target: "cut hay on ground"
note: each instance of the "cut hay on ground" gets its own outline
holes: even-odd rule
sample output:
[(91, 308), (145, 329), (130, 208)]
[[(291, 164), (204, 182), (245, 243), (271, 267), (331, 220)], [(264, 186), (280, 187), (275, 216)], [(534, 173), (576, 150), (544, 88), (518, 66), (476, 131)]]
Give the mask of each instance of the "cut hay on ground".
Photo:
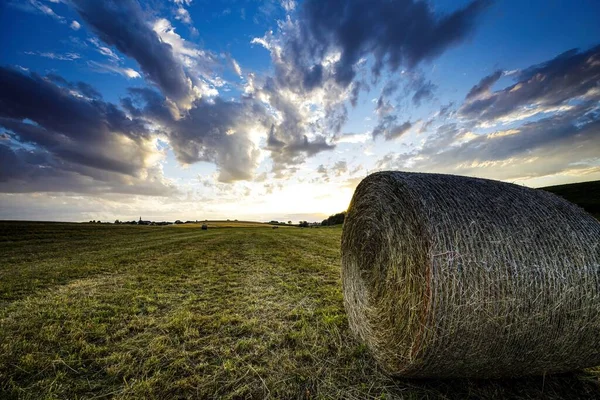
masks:
[(346, 308), (351, 328), (367, 345), (383, 367), (392, 374), (410, 377), (502, 377), (559, 372), (600, 365), (600, 223), (580, 208), (548, 192), (495, 181), (447, 175), (393, 172), (371, 174), (359, 184), (349, 207), (342, 238), (342, 275)]

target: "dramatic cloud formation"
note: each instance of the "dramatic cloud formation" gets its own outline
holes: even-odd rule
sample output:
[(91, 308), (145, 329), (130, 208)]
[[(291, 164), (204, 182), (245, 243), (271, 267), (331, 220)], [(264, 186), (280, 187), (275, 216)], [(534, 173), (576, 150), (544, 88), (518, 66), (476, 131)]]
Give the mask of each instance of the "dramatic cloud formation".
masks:
[(154, 145), (154, 141), (142, 120), (129, 118), (114, 105), (102, 101), (99, 94), (86, 83), (70, 84), (60, 77), (55, 75), (44, 78), (34, 74), (26, 75), (15, 70), (0, 67), (0, 124), (7, 132), (9, 139), (2, 143), (2, 176), (0, 180), (0, 190), (5, 192), (56, 191), (138, 193), (159, 195), (166, 194), (169, 189), (155, 163), (162, 157)]
[[(430, 136), (420, 149), (400, 155), (389, 154), (379, 161), (378, 168), (399, 168), (483, 176), (499, 179), (525, 179), (561, 173), (574, 173), (583, 174), (600, 172), (600, 56), (600, 46), (584, 52), (571, 50), (547, 62), (527, 68), (516, 75), (517, 83), (492, 93), (489, 88), (503, 75), (500, 71), (484, 78), (470, 90), (458, 112), (459, 122), (446, 123), (438, 127), (436, 134)], [(519, 122), (541, 113), (552, 113), (541, 119), (528, 121), (510, 129), (499, 128), (503, 124)], [(472, 130), (480, 125), (497, 127), (490, 133), (474, 134)]]
[[(450, 15), (436, 16), (426, 2), (407, 0), (392, 2), (380, 0), (327, 1), (309, 0), (303, 3), (296, 20), (289, 18), (279, 23), (279, 33), (268, 32), (263, 38), (254, 38), (253, 43), (261, 45), (270, 51), (275, 73), (257, 93), (268, 101), (272, 107), (280, 112), (281, 122), (270, 138), (269, 146), (276, 169), (303, 162), (305, 156), (333, 148), (333, 144), (348, 116), (345, 103), (348, 99), (354, 107), (361, 89), (368, 89), (367, 83), (356, 79), (358, 69), (363, 68), (366, 58), (372, 60), (372, 77), (376, 81), (386, 66), (390, 72), (395, 72), (402, 66), (413, 68), (421, 61), (434, 58), (450, 46), (464, 39), (471, 30), (477, 17), (488, 3), (477, 0)], [(379, 105), (380, 125), (373, 131), (373, 137), (383, 133), (387, 141), (399, 137), (411, 126), (410, 122), (395, 125), (396, 115), (389, 115), (392, 107), (390, 102), (383, 104), (383, 93)], [(435, 85), (421, 77), (406, 85), (406, 89), (413, 91), (412, 101), (419, 106), (423, 100), (432, 98)], [(306, 110), (310, 111), (311, 119), (306, 117)], [(390, 110), (381, 112), (385, 104)], [(388, 95), (399, 86), (395, 86)]]
[(101, 40), (110, 46), (115, 46), (119, 51), (136, 60), (146, 77), (158, 86), (165, 95), (183, 109), (189, 108), (194, 99), (198, 97), (194, 89), (193, 81), (175, 57), (172, 46), (162, 40), (147, 22), (147, 17), (137, 1), (133, 0), (108, 1), (82, 0), (73, 0), (73, 4), (83, 20), (88, 24)]
[(288, 75), (289, 83), (294, 84), (304, 81), (330, 57), (335, 53), (339, 54), (336, 60), (332, 60), (334, 77), (339, 84), (346, 87), (354, 80), (356, 73), (356, 65), (362, 57), (372, 56), (374, 60), (372, 71), (378, 77), (384, 66), (395, 72), (400, 66), (415, 67), (420, 61), (437, 56), (450, 46), (465, 38), (473, 26), (475, 19), (489, 2), (477, 0), (472, 2), (464, 8), (446, 16), (436, 16), (426, 2), (410, 0), (392, 2), (383, 0), (327, 1), (309, 0), (304, 3), (300, 16), (299, 34), (292, 39), (286, 49), (287, 61), (292, 62), (297, 76)]
[(499, 72), (485, 78), (469, 92), (466, 103), (460, 108), (459, 113), (462, 117), (474, 120), (483, 125), (499, 121), (506, 122), (524, 119), (541, 113), (564, 110), (573, 106), (570, 102), (577, 99), (582, 101), (598, 98), (600, 75), (600, 45), (581, 53), (577, 49), (570, 50), (545, 63), (532, 66), (514, 75), (517, 82), (511, 86), (493, 93), (489, 93), (489, 87), (501, 77)]
[[(380, 161), (379, 168), (392, 168), (411, 169), (432, 172), (449, 172), (465, 175), (472, 175), (504, 180), (525, 179), (561, 173), (572, 173), (576, 171), (580, 174), (599, 172), (598, 160), (600, 152), (600, 141), (598, 137), (600, 130), (600, 118), (597, 107), (588, 105), (576, 107), (568, 112), (534, 122), (527, 123), (517, 129), (497, 131), (491, 134), (468, 137), (467, 132), (447, 126), (439, 130), (437, 135), (429, 140), (422, 149), (414, 153), (401, 156), (388, 156)], [(440, 151), (439, 145), (445, 145), (447, 149)]]
[[(181, 219), (181, 209), (194, 210), (196, 217), (275, 218), (300, 213), (338, 213), (347, 203), (359, 179), (379, 168), (463, 174), (516, 181), (533, 186), (600, 178), (600, 46), (589, 41), (600, 33), (592, 17), (600, 6), (588, 2), (571, 15), (562, 11), (574, 6), (556, 4), (546, 19), (518, 18), (521, 7), (485, 0), (454, 2), (431, 0), (269, 0), (239, 4), (194, 0), (9, 0), (4, 19), (19, 22), (0, 25), (3, 36), (15, 38), (5, 50), (0, 73), (0, 211), (5, 215), (44, 215), (21, 210), (33, 204), (48, 204), (60, 217), (73, 211), (94, 218), (94, 207), (111, 211), (106, 214), (129, 219), (141, 209)], [(532, 0), (531, 9), (545, 6), (542, 0)], [(530, 35), (509, 34), (526, 27)], [(580, 50), (563, 50), (578, 46), (597, 46)]]
[[(208, 100), (201, 99), (195, 101), (184, 117), (174, 118), (165, 99), (156, 92), (146, 89), (130, 89), (132, 96), (124, 99), (123, 105), (131, 114), (153, 122), (166, 134), (178, 160), (184, 164), (188, 164), (203, 161), (215, 163), (219, 169), (219, 180), (223, 182), (252, 179), (261, 155), (258, 141), (273, 121), (262, 104), (251, 97), (244, 97), (239, 101), (226, 101), (218, 97)], [(135, 106), (136, 102), (142, 104), (141, 109)]]

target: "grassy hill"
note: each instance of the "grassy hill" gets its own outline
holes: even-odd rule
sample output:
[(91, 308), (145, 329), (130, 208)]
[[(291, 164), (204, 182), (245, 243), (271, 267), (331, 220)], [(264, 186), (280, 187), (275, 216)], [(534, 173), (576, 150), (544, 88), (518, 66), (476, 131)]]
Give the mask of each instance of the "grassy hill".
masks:
[(489, 399), (508, 398), (527, 399), (600, 398), (600, 368), (571, 374), (497, 381), (455, 380), (406, 380), (390, 378), (380, 370), (367, 350), (352, 337), (344, 311), (340, 277), (340, 227), (273, 229), (269, 226), (202, 230), (198, 227), (177, 228), (120, 225), (0, 222), (0, 399), (103, 398), (130, 399), (213, 398), (332, 399)]
[(558, 195), (583, 208), (591, 214), (600, 219), (600, 181), (592, 181), (588, 182), (545, 187), (542, 189)]

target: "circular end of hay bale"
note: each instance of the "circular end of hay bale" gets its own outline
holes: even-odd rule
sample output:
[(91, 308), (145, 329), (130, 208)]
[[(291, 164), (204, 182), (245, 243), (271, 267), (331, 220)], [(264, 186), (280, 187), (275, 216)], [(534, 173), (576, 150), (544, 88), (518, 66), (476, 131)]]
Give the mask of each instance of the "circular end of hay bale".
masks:
[(371, 175), (358, 186), (345, 220), (342, 241), (343, 284), (345, 301), (349, 322), (353, 331), (366, 343), (383, 367), (390, 372), (410, 374), (410, 368), (417, 362), (423, 343), (423, 329), (429, 298), (428, 238), (421, 218), (418, 204), (410, 197), (410, 193), (388, 175)]

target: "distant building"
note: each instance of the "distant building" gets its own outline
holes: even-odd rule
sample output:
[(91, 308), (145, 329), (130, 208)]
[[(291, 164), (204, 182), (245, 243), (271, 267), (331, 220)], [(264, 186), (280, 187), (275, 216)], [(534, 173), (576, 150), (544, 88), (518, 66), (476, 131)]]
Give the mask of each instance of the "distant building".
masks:
[(151, 221), (146, 221), (142, 220), (141, 215), (138, 222), (138, 225), (150, 225), (151, 223)]

